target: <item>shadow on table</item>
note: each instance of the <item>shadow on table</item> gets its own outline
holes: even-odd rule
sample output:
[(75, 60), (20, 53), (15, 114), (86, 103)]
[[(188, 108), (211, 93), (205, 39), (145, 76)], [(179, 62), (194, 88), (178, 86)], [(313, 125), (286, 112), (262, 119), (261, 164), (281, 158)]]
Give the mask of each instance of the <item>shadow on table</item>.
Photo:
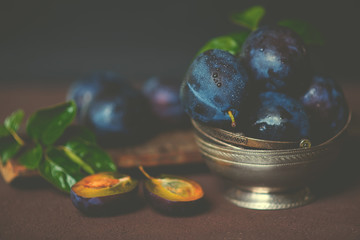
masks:
[(22, 177), (15, 179), (12, 183), (11, 181), (11, 186), (18, 189), (23, 190), (45, 189), (50, 189), (54, 188), (50, 183), (45, 180), (40, 176), (33, 176), (29, 177)]
[(314, 186), (316, 190), (320, 197), (326, 197), (339, 194), (347, 190), (360, 186), (360, 162), (359, 158), (360, 136), (348, 136), (345, 141), (343, 147), (339, 156), (336, 163), (332, 166), (324, 177)]
[(145, 207), (146, 207), (146, 202), (140, 197), (136, 198), (135, 198), (130, 202), (129, 202), (122, 204), (113, 205), (95, 212), (85, 212), (79, 211), (79, 214), (85, 217), (94, 218), (102, 218), (115, 217), (117, 216), (130, 214), (139, 211)]

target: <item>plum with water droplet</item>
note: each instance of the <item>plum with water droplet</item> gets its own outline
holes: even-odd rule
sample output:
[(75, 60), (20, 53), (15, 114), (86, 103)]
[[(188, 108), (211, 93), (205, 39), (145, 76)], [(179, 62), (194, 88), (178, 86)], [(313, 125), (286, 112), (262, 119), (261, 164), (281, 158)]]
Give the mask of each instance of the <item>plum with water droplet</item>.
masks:
[(251, 33), (244, 43), (240, 55), (240, 59), (249, 70), (249, 76), (257, 83), (257, 88), (263, 91), (277, 91), (289, 94), (296, 95), (305, 91), (311, 79), (311, 69), (307, 49), (300, 37), (294, 32), (286, 27), (276, 26), (263, 26)]
[(180, 88), (180, 94), (182, 105), (189, 116), (195, 120), (208, 125), (230, 130), (234, 130), (241, 115), (244, 114), (246, 107), (246, 101), (250, 92), (249, 78), (246, 70), (240, 62), (238, 58), (226, 51), (216, 49), (203, 52), (194, 59), (187, 72)]
[(310, 125), (308, 117), (302, 104), (297, 100), (282, 93), (274, 92), (265, 92), (260, 94), (252, 112), (249, 115), (249, 123), (247, 128), (243, 128), (247, 136), (259, 139), (277, 141), (298, 141), (305, 138), (309, 138), (310, 134)]
[(346, 100), (343, 92), (339, 84), (331, 77), (320, 75), (315, 75), (306, 93), (300, 97), (300, 100), (304, 106), (309, 115), (310, 121), (312, 128), (312, 138), (319, 143), (333, 136), (343, 128), (347, 120), (348, 114), (348, 109)]

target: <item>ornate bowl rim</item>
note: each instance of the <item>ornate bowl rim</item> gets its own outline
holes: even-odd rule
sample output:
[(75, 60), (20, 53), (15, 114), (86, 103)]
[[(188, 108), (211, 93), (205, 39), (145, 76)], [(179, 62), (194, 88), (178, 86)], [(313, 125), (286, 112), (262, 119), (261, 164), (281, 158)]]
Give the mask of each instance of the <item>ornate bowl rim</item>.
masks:
[[(287, 154), (290, 152), (314, 151), (321, 150), (327, 147), (338, 140), (346, 131), (351, 121), (352, 113), (351, 108), (349, 110), (347, 121), (343, 128), (339, 132), (329, 139), (325, 141), (320, 144), (313, 146), (302, 146), (302, 142), (304, 139), (296, 142), (276, 141), (271, 141), (247, 137), (240, 133), (235, 133), (218, 128), (209, 127), (202, 124), (192, 119), (191, 120), (194, 127), (197, 132), (216, 143), (211, 145), (219, 150), (247, 152), (258, 153), (264, 153), (269, 154), (273, 153), (280, 154), (282, 153)], [(249, 148), (243, 148), (245, 147), (251, 147)]]

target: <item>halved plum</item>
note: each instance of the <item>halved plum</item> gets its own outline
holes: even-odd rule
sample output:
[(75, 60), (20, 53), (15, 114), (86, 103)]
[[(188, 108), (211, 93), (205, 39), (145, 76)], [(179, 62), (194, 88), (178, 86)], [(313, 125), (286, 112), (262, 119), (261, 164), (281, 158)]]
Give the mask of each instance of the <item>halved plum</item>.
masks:
[(91, 175), (84, 178), (72, 186), (70, 194), (71, 195), (71, 199), (75, 207), (86, 214), (93, 215), (106, 215), (118, 213), (132, 209), (137, 195), (138, 181), (127, 175), (115, 172), (104, 172)]
[(139, 169), (147, 178), (143, 184), (144, 195), (151, 205), (155, 209), (165, 214), (172, 215), (189, 215), (197, 213), (205, 209), (206, 205), (204, 198), (204, 192), (201, 186), (193, 180), (184, 177), (172, 175), (163, 174), (156, 178), (152, 177), (144, 171), (141, 165)]

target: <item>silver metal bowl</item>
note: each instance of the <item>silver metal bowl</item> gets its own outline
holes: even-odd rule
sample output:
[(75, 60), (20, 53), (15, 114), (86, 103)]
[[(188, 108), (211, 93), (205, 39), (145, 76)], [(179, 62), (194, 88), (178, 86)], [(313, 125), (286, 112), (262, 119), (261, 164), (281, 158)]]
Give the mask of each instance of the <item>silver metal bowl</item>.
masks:
[(205, 126), (194, 121), (192, 121), (195, 131), (196, 141), (208, 167), (211, 171), (225, 179), (229, 180), (231, 184), (225, 193), (225, 197), (238, 206), (253, 209), (267, 210), (292, 208), (304, 205), (314, 200), (316, 196), (311, 188), (312, 183), (321, 178), (338, 157), (346, 130), (351, 120), (351, 113), (350, 113), (346, 124), (342, 130), (335, 136), (323, 143), (316, 146), (310, 146), (310, 142), (302, 140), (298, 142), (274, 142), (248, 138), (243, 135)]

